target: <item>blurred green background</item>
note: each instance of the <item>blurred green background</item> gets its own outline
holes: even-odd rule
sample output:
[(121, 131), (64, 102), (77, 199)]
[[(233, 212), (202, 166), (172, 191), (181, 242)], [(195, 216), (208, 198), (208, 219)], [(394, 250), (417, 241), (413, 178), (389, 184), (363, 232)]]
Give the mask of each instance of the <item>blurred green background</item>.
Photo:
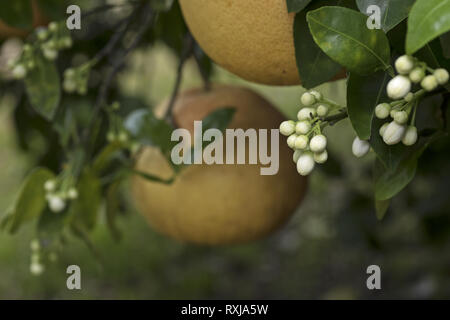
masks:
[[(179, 243), (158, 234), (148, 227), (143, 218), (129, 206), (127, 213), (119, 219), (119, 227), (125, 237), (118, 243), (113, 240), (103, 218), (92, 237), (102, 259), (96, 259), (80, 240), (73, 238), (55, 262), (47, 265), (45, 273), (38, 277), (29, 274), (30, 242), (33, 236), (32, 225), (13, 237), (0, 232), (0, 299), (72, 299), (218, 299), (222, 298), (245, 299), (329, 299), (450, 298), (450, 206), (448, 195), (450, 168), (448, 161), (448, 140), (434, 145), (421, 162), (421, 173), (411, 185), (394, 200), (392, 208), (382, 222), (376, 220), (372, 202), (371, 166), (373, 154), (360, 161), (351, 155), (353, 133), (347, 120), (329, 129), (330, 162), (312, 175), (309, 192), (303, 204), (285, 227), (268, 239), (242, 246), (222, 247), (203, 247)], [(177, 59), (164, 45), (160, 44), (148, 49), (139, 50), (132, 56), (130, 68), (120, 75), (121, 90), (123, 94), (142, 98), (151, 105), (169, 96), (175, 80)], [(4, 94), (0, 101), (0, 212), (4, 212), (11, 204), (25, 174), (33, 160), (17, 148), (17, 138), (11, 122), (12, 112), (11, 96)], [(299, 106), (299, 98), (303, 91), (300, 87), (281, 88), (250, 84), (219, 68), (213, 78), (213, 82), (238, 84), (253, 88), (269, 99), (288, 116), (294, 118)], [(66, 267), (72, 264), (80, 265), (82, 274), (82, 291), (69, 291), (66, 287)], [(382, 290), (369, 291), (366, 287), (366, 268), (373, 264), (380, 265), (382, 273)], [(345, 80), (318, 87), (320, 91), (341, 103), (345, 103)], [(201, 85), (201, 79), (192, 60), (185, 68), (182, 89)]]

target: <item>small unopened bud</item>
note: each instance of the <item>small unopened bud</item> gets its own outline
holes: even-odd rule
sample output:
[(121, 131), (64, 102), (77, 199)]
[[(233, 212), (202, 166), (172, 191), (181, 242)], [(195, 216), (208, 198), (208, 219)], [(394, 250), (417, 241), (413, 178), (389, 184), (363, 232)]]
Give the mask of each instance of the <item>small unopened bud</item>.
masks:
[(306, 134), (310, 131), (311, 127), (311, 125), (309, 121), (302, 120), (304, 121), (299, 121), (296, 125), (295, 130), (297, 134)]
[(325, 163), (328, 159), (328, 154), (327, 150), (325, 150), (320, 153), (314, 153), (313, 157), (315, 162), (319, 164), (321, 164)]
[(411, 57), (407, 55), (403, 55), (397, 59), (395, 63), (395, 67), (398, 73), (404, 75), (408, 74), (413, 70), (414, 66), (414, 59)]
[(49, 49), (47, 48), (43, 50), (43, 54), (45, 58), (51, 61), (55, 60), (58, 56), (58, 51), (57, 51), (53, 49)]
[(360, 158), (364, 156), (368, 153), (370, 149), (370, 145), (368, 141), (362, 140), (358, 138), (360, 137), (356, 137), (353, 142), (352, 147), (352, 153), (358, 158)]
[(445, 85), (449, 80), (449, 74), (447, 70), (442, 68), (439, 68), (438, 70), (437, 68), (433, 74), (440, 85)]
[(388, 117), (390, 113), (391, 109), (390, 105), (387, 103), (382, 103), (378, 105), (377, 105), (375, 109), (375, 113), (376, 117), (380, 119), (384, 119)]
[(53, 180), (47, 180), (44, 184), (44, 188), (47, 192), (51, 192), (55, 190), (56, 186), (56, 182)]
[(47, 28), (43, 27), (38, 27), (36, 30), (36, 34), (39, 40), (43, 41), (47, 39), (48, 37), (48, 32)]
[(39, 240), (37, 239), (33, 239), (30, 243), (30, 247), (33, 252), (35, 252), (39, 251), (41, 247), (40, 244)]
[(408, 77), (401, 75), (399, 75), (390, 80), (387, 86), (387, 93), (390, 98), (396, 100), (404, 98), (410, 91), (411, 89), (411, 82)]
[(77, 83), (72, 79), (70, 78), (66, 78), (63, 83), (63, 87), (64, 91), (68, 93), (72, 93), (76, 91), (77, 87)]
[(58, 29), (58, 24), (55, 22), (50, 22), (48, 26), (49, 30), (53, 32), (57, 31)]
[(25, 66), (21, 64), (20, 64), (16, 66), (15, 66), (12, 71), (12, 74), (15, 79), (21, 79), (25, 78), (25, 77), (27, 73)]
[(297, 115), (298, 120), (302, 121), (305, 120), (309, 120), (313, 118), (316, 114), (316, 110), (313, 108), (303, 108), (301, 109), (300, 109)]
[(302, 153), (302, 151), (300, 150), (295, 150), (293, 154), (293, 162), (296, 163), (297, 163), (298, 160)]
[(40, 263), (35, 262), (30, 264), (30, 273), (33, 275), (38, 276), (40, 275), (44, 272), (45, 268), (41, 263)]
[(299, 158), (297, 162), (297, 170), (300, 175), (305, 176), (309, 175), (311, 173), (315, 166), (315, 162), (313, 157), (311, 153), (309, 152), (304, 152)]
[(70, 188), (67, 193), (67, 197), (72, 200), (77, 199), (78, 197), (78, 191), (74, 188)]
[(287, 139), (287, 144), (290, 148), (294, 149), (295, 147), (295, 143), (297, 136), (296, 134), (294, 134), (290, 135)]
[(311, 90), (310, 93), (311, 94), (315, 97), (316, 101), (320, 101), (322, 98), (322, 94), (320, 92), (313, 90)]
[(408, 120), (408, 116), (407, 112), (403, 111), (399, 111), (394, 114), (394, 121), (398, 123), (399, 124), (405, 124)]
[(301, 97), (301, 103), (305, 106), (311, 106), (316, 103), (316, 99), (314, 95), (308, 92), (305, 92)]
[(409, 126), (406, 130), (406, 132), (402, 140), (402, 143), (407, 146), (409, 146), (414, 145), (417, 141), (418, 137), (417, 128), (414, 126)]
[(423, 69), (421, 68), (415, 68), (414, 71), (413, 69), (409, 75), (410, 80), (414, 83), (420, 83), (423, 79), (425, 77), (425, 73)]
[(404, 99), (406, 102), (410, 102), (413, 101), (415, 96), (413, 96), (415, 95), (411, 92), (407, 94)]
[(302, 149), (300, 150), (306, 149), (308, 145), (309, 139), (306, 135), (301, 135), (297, 137), (295, 141), (295, 148), (298, 149)]
[(398, 124), (397, 122), (393, 121), (386, 127), (383, 137), (384, 142), (389, 145), (394, 145), (400, 142), (404, 136), (404, 135), (406, 131), (406, 126)]
[(280, 133), (285, 136), (289, 136), (294, 133), (295, 129), (295, 122), (291, 120), (286, 120), (288, 121), (283, 121), (280, 125), (279, 130), (280, 128)]
[(316, 135), (311, 139), (310, 146), (310, 150), (315, 153), (319, 153), (323, 152), (326, 148), (327, 144), (327, 138), (323, 135)]
[(433, 75), (428, 75), (422, 80), (421, 84), (422, 88), (429, 92), (435, 90), (438, 86), (438, 82), (435, 76)]
[(388, 127), (389, 123), (387, 122), (385, 123), (380, 127), (379, 132), (380, 136), (383, 136), (387, 127)]
[(49, 207), (52, 212), (58, 213), (64, 210), (66, 206), (66, 204), (65, 202), (61, 197), (57, 196), (52, 196), (48, 197), (48, 203)]
[(323, 105), (319, 105), (317, 108), (317, 115), (321, 117), (325, 117), (328, 113), (329, 110), (327, 106)]

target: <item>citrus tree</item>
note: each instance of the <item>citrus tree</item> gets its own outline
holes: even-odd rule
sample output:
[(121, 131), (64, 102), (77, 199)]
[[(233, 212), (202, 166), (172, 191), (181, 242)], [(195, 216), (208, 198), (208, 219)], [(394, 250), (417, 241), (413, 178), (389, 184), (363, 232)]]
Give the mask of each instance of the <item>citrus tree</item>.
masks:
[[(78, 236), (94, 249), (89, 236), (98, 221), (104, 203), (107, 222), (115, 239), (121, 237), (115, 221), (123, 203), (123, 188), (131, 181), (133, 197), (138, 208), (158, 230), (181, 240), (211, 244), (233, 243), (257, 239), (276, 229), (285, 222), (302, 200), (306, 189), (306, 178), (316, 165), (328, 162), (327, 137), (340, 133), (331, 126), (341, 121), (350, 121), (356, 137), (348, 147), (358, 159), (372, 150), (377, 155), (373, 165), (374, 201), (378, 218), (383, 219), (392, 199), (415, 178), (420, 157), (426, 156), (428, 146), (438, 143), (448, 145), (448, 122), (450, 50), (450, 0), (235, 0), (133, 0), (108, 3), (101, 1), (79, 1), (81, 29), (69, 30), (68, 21), (73, 17), (65, 11), (74, 1), (38, 0), (16, 0), (0, 5), (0, 37), (9, 57), (3, 62), (0, 91), (15, 96), (14, 122), (20, 147), (34, 155), (35, 163), (9, 211), (2, 218), (1, 229), (14, 234), (26, 223), (36, 224), (36, 239), (32, 244), (33, 255), (32, 272), (41, 274), (44, 262), (64, 244), (68, 233)], [(280, 147), (280, 173), (274, 177), (264, 177), (250, 166), (228, 168), (174, 164), (169, 157), (174, 146), (171, 135), (175, 128), (191, 128), (193, 120), (202, 120), (205, 127), (223, 130), (227, 128), (278, 128), (287, 138)], [(119, 73), (128, 67), (130, 53), (163, 41), (179, 58), (177, 77), (171, 97), (154, 110), (138, 99), (121, 94), (116, 80)], [(268, 85), (301, 85), (308, 90), (299, 101), (297, 119), (287, 120), (268, 102), (248, 89), (211, 85), (212, 61), (247, 80)], [(205, 85), (197, 91), (179, 93), (184, 64), (193, 58)], [(347, 82), (347, 105), (337, 104), (315, 88), (323, 83), (345, 78)], [(220, 184), (212, 187), (204, 174), (213, 170), (224, 178)], [(219, 212), (213, 218), (212, 209)]]

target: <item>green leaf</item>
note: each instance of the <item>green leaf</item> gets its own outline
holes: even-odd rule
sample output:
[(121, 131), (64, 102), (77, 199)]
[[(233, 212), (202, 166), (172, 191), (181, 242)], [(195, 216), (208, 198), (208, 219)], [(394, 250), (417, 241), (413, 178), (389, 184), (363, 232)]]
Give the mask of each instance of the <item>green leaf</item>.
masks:
[(236, 111), (236, 109), (232, 107), (224, 107), (214, 111), (210, 113), (204, 118), (202, 120), (202, 130), (205, 131), (212, 128), (218, 129), (223, 132), (227, 127), (230, 123)]
[(36, 65), (34, 69), (30, 71), (25, 79), (26, 90), (30, 102), (33, 108), (41, 115), (50, 121), (52, 120), (58, 107), (61, 96), (61, 88), (60, 79), (55, 64), (47, 60), (40, 55), (36, 55)]
[(369, 74), (379, 70), (386, 70), (390, 68), (390, 48), (388, 40), (385, 34), (382, 30), (369, 30), (366, 25), (367, 16), (353, 10), (346, 8), (336, 7), (323, 7), (314, 11), (310, 11), (307, 15), (307, 19), (310, 30), (316, 43), (328, 56), (345, 67), (350, 71), (363, 75)]
[(174, 2), (174, 0), (155, 0), (151, 1), (151, 6), (155, 11), (159, 12), (163, 12), (168, 11), (171, 9)]
[(9, 223), (9, 229), (11, 233), (16, 232), (23, 223), (39, 217), (47, 205), (47, 202), (45, 197), (46, 193), (44, 187), (46, 181), (54, 178), (54, 174), (49, 170), (42, 168), (38, 168), (28, 175), (24, 182), (16, 202), (11, 213), (12, 219)]
[(119, 194), (118, 196), (119, 190), (120, 182), (116, 182), (109, 186), (106, 196), (106, 214), (107, 224), (110, 231), (114, 239), (118, 242), (122, 237), (122, 235), (116, 224), (116, 219), (119, 212)]
[(387, 32), (392, 29), (405, 19), (407, 18), (410, 11), (413, 5), (416, 0), (357, 0), (357, 5), (360, 11), (364, 14), (368, 14), (367, 9), (370, 6), (375, 5), (379, 7), (381, 11), (381, 26), (384, 31)]
[[(435, 69), (439, 68), (450, 69), (450, 59), (445, 58), (441, 45), (440, 40), (436, 39), (427, 44), (414, 55), (422, 61), (427, 63), (428, 66)], [(443, 85), (450, 92), (450, 83)]]
[(31, 2), (30, 0), (11, 0), (9, 1), (2, 1), (0, 13), (0, 19), (10, 26), (22, 29), (28, 29), (32, 27), (33, 17)]
[(445, 58), (450, 59), (450, 32), (446, 32), (448, 33), (443, 34), (440, 38), (441, 45), (443, 49), (443, 54)]
[(145, 109), (140, 109), (131, 113), (126, 119), (124, 123), (125, 128), (138, 140), (142, 143), (158, 147), (164, 155), (168, 155), (175, 144), (175, 142), (171, 141), (171, 135), (174, 128), (164, 120), (156, 118), (152, 111)]
[(87, 169), (82, 174), (77, 186), (78, 194), (78, 198), (71, 203), (70, 209), (73, 219), (83, 225), (88, 231), (95, 227), (98, 217), (101, 201), (101, 185), (99, 179), (92, 170)]
[(378, 220), (382, 220), (387, 212), (390, 206), (391, 201), (389, 200), (383, 200), (385, 201), (380, 200), (376, 200), (375, 203), (376, 215), (378, 219)]
[(152, 182), (156, 182), (170, 185), (171, 184), (175, 181), (175, 176), (170, 178), (171, 179), (163, 179), (154, 175), (149, 174), (135, 169), (133, 168), (129, 168), (128, 170), (130, 174), (135, 174), (147, 180)]
[(308, 6), (306, 11), (298, 13), (295, 17), (294, 24), (294, 40), (296, 59), (299, 73), (303, 87), (310, 89), (328, 81), (340, 71), (342, 67), (325, 54), (315, 42), (309, 30), (308, 24), (306, 19), (307, 11), (312, 10), (319, 8), (325, 4), (336, 3), (340, 1), (315, 1), (309, 6)]
[(375, 107), (380, 103), (388, 101), (385, 90), (389, 77), (387, 73), (383, 72), (379, 72), (369, 76), (361, 76), (354, 73), (350, 74), (347, 87), (347, 107), (350, 120), (353, 127), (360, 139), (367, 140), (371, 137), (372, 123)]
[(406, 50), (408, 54), (412, 55), (430, 41), (447, 32), (450, 31), (450, 0), (417, 0), (413, 7), (412, 7), (408, 21), (408, 29), (406, 41)]
[(69, 4), (67, 0), (38, 0), (38, 5), (39, 7), (43, 12), (45, 16), (46, 17), (52, 20), (52, 21), (61, 20), (67, 17), (67, 15), (66, 10), (70, 3)]
[(289, 13), (293, 12), (297, 12), (296, 13), (301, 11), (312, 1), (310, 0), (286, 0), (288, 11)]

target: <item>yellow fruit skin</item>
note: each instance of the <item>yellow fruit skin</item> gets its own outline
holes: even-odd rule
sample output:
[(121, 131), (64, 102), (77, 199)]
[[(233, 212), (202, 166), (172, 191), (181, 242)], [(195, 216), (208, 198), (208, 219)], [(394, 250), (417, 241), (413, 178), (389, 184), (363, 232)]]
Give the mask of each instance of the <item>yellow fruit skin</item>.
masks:
[(293, 34), (294, 13), (288, 14), (286, 0), (180, 0), (181, 8), (186, 22), (193, 35), (202, 48), (215, 62), (231, 72), (247, 80), (268, 85), (296, 85), (301, 84), (296, 64)]
[[(132, 193), (138, 209), (155, 229), (162, 233), (183, 241), (201, 244), (214, 245), (243, 243), (263, 237), (276, 230), (286, 222), (301, 202), (306, 192), (307, 180), (298, 175), (292, 162), (292, 152), (280, 137), (280, 165), (278, 174), (271, 176), (260, 176), (260, 165), (192, 165), (184, 169), (172, 185), (167, 185), (151, 182), (140, 177), (132, 178)], [(229, 128), (253, 128), (277, 128), (284, 118), (272, 105), (263, 98), (248, 89), (228, 86), (219, 86), (208, 92), (198, 89), (185, 92), (177, 98), (173, 113), (176, 124), (193, 132), (193, 121), (202, 119), (212, 111), (222, 107), (233, 106), (237, 110)], [(152, 174), (165, 178), (172, 177), (172, 169), (157, 148), (146, 147), (137, 161), (137, 169)], [(160, 106), (157, 111), (161, 116), (164, 106)]]

